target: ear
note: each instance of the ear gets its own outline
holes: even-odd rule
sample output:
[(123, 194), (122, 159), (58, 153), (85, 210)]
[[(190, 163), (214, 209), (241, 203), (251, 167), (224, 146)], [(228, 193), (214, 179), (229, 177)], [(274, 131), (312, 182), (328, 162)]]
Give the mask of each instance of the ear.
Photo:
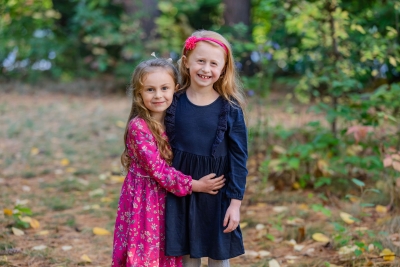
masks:
[(176, 84), (175, 91), (177, 91), (179, 89), (180, 85), (181, 84)]
[(184, 64), (185, 68), (189, 69), (187, 68), (189, 68), (187, 62), (187, 58), (184, 54), (181, 59), (183, 64)]

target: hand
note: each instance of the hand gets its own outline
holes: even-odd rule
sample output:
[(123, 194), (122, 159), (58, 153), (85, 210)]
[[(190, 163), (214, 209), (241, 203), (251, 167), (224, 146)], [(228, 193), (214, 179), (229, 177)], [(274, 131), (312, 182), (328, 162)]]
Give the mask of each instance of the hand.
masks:
[(223, 225), (223, 226), (227, 228), (222, 232), (224, 233), (228, 233), (234, 231), (238, 226), (240, 222), (240, 211), (241, 201), (236, 199), (231, 199), (231, 201), (230, 205), (227, 210), (224, 218)]
[(192, 183), (192, 191), (195, 192), (201, 192), (210, 194), (214, 195), (218, 193), (218, 190), (222, 188), (225, 184), (225, 179), (223, 175), (220, 176), (216, 178), (213, 178), (217, 175), (213, 173), (208, 175), (207, 175), (198, 180), (193, 180)]

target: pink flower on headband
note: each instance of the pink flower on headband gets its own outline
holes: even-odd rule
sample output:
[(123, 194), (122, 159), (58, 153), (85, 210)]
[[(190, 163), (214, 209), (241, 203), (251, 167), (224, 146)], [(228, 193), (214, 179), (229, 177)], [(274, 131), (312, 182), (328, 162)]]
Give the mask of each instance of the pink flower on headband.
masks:
[(185, 42), (185, 49), (188, 50), (193, 50), (196, 46), (197, 38), (196, 36), (192, 36), (188, 38)]
[(186, 39), (184, 47), (185, 49), (185, 54), (186, 52), (186, 51), (195, 49), (196, 45), (197, 42), (202, 41), (210, 41), (215, 43), (222, 47), (228, 55), (228, 49), (225, 44), (218, 40), (210, 37), (200, 37), (192, 36)]

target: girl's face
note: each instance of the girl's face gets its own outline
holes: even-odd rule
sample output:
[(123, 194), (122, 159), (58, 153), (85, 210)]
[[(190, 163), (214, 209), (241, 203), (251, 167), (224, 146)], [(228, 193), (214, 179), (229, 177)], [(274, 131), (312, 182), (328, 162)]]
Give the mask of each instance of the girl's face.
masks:
[(152, 117), (161, 121), (163, 119), (166, 109), (170, 106), (172, 102), (175, 89), (177, 89), (178, 85), (176, 85), (173, 78), (166, 70), (160, 68), (156, 68), (151, 72), (146, 75), (143, 81), (143, 86), (140, 94), (143, 100), (145, 107), (149, 110)]
[(219, 79), (224, 69), (225, 65), (225, 53), (222, 47), (215, 46), (206, 42), (201, 41), (197, 43), (195, 48), (188, 57), (183, 56), (184, 63), (186, 68), (189, 68), (190, 77), (192, 89), (208, 88), (212, 88), (213, 84)]

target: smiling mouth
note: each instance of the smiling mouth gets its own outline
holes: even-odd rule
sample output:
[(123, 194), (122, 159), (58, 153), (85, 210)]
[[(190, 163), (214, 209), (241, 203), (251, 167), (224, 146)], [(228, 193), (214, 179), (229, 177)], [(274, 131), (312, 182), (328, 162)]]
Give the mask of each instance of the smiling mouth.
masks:
[(153, 102), (153, 104), (157, 105), (165, 103), (166, 102)]
[(212, 76), (207, 76), (199, 74), (198, 75), (199, 77), (203, 79), (210, 79), (211, 77)]

